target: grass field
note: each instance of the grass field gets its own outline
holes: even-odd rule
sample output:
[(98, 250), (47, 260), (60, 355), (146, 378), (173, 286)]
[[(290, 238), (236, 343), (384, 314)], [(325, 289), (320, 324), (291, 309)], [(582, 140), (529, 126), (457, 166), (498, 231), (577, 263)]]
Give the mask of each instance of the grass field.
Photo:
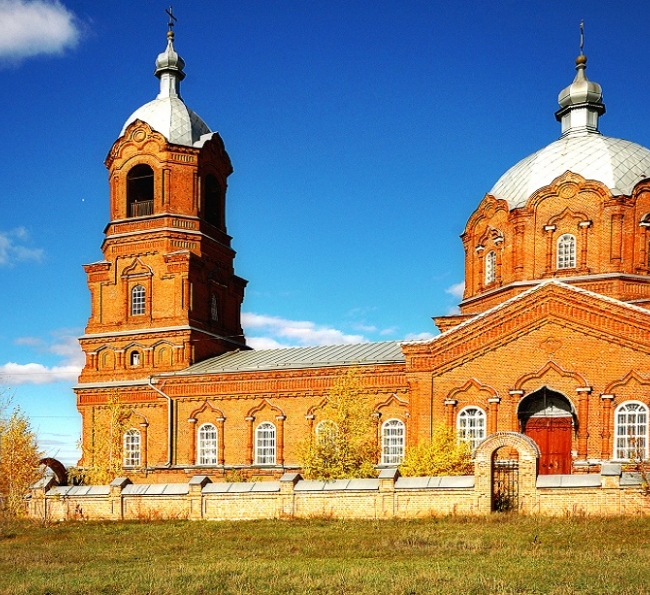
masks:
[(360, 522), (323, 520), (243, 522), (64, 523), (46, 526), (27, 522), (0, 521), (0, 594), (208, 594), (268, 594), (272, 593), (319, 594), (527, 594), (650, 594), (650, 518), (597, 519), (577, 518), (548, 519), (495, 515), (485, 519), (454, 518), (379, 522)]

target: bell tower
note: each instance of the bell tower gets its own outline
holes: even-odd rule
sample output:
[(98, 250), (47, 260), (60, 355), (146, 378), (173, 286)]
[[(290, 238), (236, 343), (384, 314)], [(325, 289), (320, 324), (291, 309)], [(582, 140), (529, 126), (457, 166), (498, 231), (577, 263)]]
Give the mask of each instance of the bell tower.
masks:
[(241, 323), (241, 309), (246, 281), (235, 274), (233, 265), (235, 256), (226, 227), (225, 200), (228, 176), (232, 173), (232, 166), (220, 134), (211, 131), (202, 119), (185, 105), (180, 93), (185, 64), (174, 48), (174, 32), (169, 27), (166, 50), (157, 57), (155, 75), (160, 81), (160, 91), (157, 97), (134, 112), (126, 122), (105, 163), (109, 173), (110, 217), (102, 246), (103, 260), (85, 266), (91, 297), (91, 313), (81, 345), (86, 355), (86, 364), (80, 378), (80, 383), (99, 383), (146, 378), (154, 374), (180, 370), (206, 358), (237, 349), (247, 349)]

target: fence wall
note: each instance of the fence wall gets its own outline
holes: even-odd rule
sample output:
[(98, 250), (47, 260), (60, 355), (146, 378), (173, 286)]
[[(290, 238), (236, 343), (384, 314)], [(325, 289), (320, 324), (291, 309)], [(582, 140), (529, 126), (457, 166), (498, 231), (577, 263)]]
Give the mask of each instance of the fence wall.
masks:
[[(383, 470), (378, 479), (342, 480), (331, 482), (304, 481), (298, 474), (286, 474), (278, 481), (243, 483), (212, 483), (208, 477), (196, 476), (185, 484), (132, 484), (128, 479), (118, 478), (108, 486), (56, 486), (53, 479), (41, 481), (32, 488), (29, 510), (31, 518), (53, 521), (75, 519), (99, 520), (160, 519), (233, 520), (305, 518), (316, 517), (339, 519), (372, 519), (411, 518), (450, 515), (481, 515), (491, 513), (491, 484), (474, 476), (421, 478), (401, 478), (395, 470)], [(534, 484), (519, 493), (519, 512), (526, 514), (551, 515), (618, 515), (645, 514), (650, 512), (650, 497), (640, 475), (620, 473), (620, 467), (599, 475), (577, 476), (539, 476)]]

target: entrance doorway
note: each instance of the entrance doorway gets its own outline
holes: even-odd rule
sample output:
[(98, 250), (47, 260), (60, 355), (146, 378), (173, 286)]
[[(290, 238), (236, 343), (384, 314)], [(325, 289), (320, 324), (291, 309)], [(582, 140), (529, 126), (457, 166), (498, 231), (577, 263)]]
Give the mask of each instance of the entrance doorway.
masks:
[(527, 396), (519, 405), (519, 416), (522, 432), (536, 442), (540, 449), (541, 455), (539, 462), (539, 474), (571, 474), (571, 454), (572, 438), (576, 421), (572, 405), (563, 394), (544, 387)]

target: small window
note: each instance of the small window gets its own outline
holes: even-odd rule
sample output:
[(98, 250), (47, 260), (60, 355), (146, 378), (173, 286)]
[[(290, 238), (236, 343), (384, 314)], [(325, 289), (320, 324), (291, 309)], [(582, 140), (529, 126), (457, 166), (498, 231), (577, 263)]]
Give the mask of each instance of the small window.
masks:
[(212, 294), (211, 299), (210, 310), (211, 320), (216, 323), (219, 319), (219, 302), (217, 294)]
[(276, 428), (271, 422), (264, 422), (257, 427), (256, 432), (256, 438), (255, 442), (256, 448), (255, 463), (258, 465), (274, 465), (276, 462)]
[(198, 465), (217, 465), (217, 428), (212, 424), (207, 423), (201, 426), (198, 431)]
[(137, 285), (132, 288), (131, 293), (131, 315), (140, 315), (145, 314), (146, 308), (145, 299), (146, 295), (145, 288), (141, 285)]
[(220, 185), (216, 177), (212, 175), (206, 175), (204, 182), (204, 206), (205, 220), (214, 226), (220, 228), (222, 227), (222, 193)]
[(457, 421), (458, 438), (463, 441), (467, 442), (472, 450), (486, 437), (486, 418), (483, 410), (476, 407), (467, 407), (460, 411)]
[(141, 362), (140, 352), (135, 350), (131, 352), (130, 357), (130, 365), (134, 367), (140, 366)]
[(321, 446), (333, 446), (335, 445), (338, 432), (338, 426), (333, 420), (323, 420), (317, 425), (315, 430), (317, 443)]
[(575, 236), (568, 234), (564, 234), (558, 239), (557, 246), (557, 268), (561, 269), (576, 268), (576, 241)]
[(486, 254), (485, 260), (485, 284), (488, 285), (496, 281), (496, 253), (493, 249)]
[(152, 215), (153, 211), (154, 187), (154, 173), (152, 168), (144, 163), (133, 167), (127, 174), (127, 217), (136, 217)]
[(614, 458), (620, 460), (643, 460), (647, 459), (648, 455), (647, 443), (648, 439), (648, 408), (643, 403), (637, 402), (627, 402), (617, 408), (615, 414), (615, 447)]
[(385, 465), (399, 465), (402, 461), (404, 456), (405, 438), (405, 427), (403, 422), (397, 419), (389, 419), (382, 426), (382, 453), (381, 462)]
[(140, 432), (136, 429), (128, 429), (124, 435), (124, 442), (123, 446), (124, 450), (124, 467), (138, 467), (141, 463), (141, 441)]

